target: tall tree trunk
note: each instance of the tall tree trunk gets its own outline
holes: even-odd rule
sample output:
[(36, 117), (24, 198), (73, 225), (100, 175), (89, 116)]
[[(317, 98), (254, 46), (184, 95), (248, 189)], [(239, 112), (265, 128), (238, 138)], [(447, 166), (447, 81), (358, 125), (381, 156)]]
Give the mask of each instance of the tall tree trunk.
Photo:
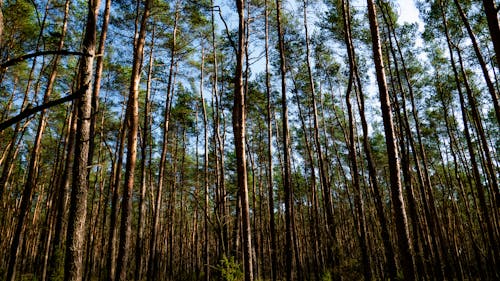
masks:
[(285, 256), (286, 266), (286, 281), (293, 281), (293, 258), (294, 254), (293, 247), (293, 209), (293, 192), (291, 180), (291, 162), (290, 143), (288, 119), (288, 110), (286, 94), (286, 69), (285, 50), (283, 29), (281, 23), (281, 0), (276, 0), (276, 17), (278, 34), (280, 61), (281, 87), (281, 99), (282, 119), (283, 141), (283, 155), (284, 159), (283, 176), (283, 185), (285, 200), (285, 232), (286, 240), (285, 244), (286, 252)]
[(115, 280), (122, 281), (127, 280), (127, 276), (128, 268), (127, 268), (130, 243), (132, 212), (132, 197), (134, 185), (137, 148), (137, 137), (139, 124), (138, 107), (139, 88), (146, 36), (147, 23), (152, 5), (152, 0), (146, 0), (144, 9), (141, 20), (140, 27), (137, 38), (134, 42), (134, 53), (132, 66), (131, 81), (129, 92), (129, 97), (126, 117), (128, 125), (127, 150), (124, 191), (122, 201), (121, 223), (120, 232), (120, 242), (118, 255), (116, 275)]
[[(222, 98), (221, 91), (219, 91), (219, 61), (217, 52), (216, 29), (214, 14), (214, 10), (212, 10), (211, 17), (212, 49), (213, 71), (212, 83), (213, 107), (215, 107), (213, 112), (214, 128), (214, 133), (213, 137), (215, 146), (215, 163), (216, 183), (215, 199), (217, 207), (215, 210), (217, 224), (216, 229), (218, 233), (218, 255), (220, 259), (223, 254), (229, 255), (229, 232), (227, 208), (227, 195), (225, 179), (224, 135), (224, 132), (221, 133), (221, 120), (224, 124), (223, 116), (224, 112), (222, 108)], [(211, 0), (211, 6), (214, 6), (214, 1)]]
[[(153, 71), (153, 60), (155, 37), (155, 29), (156, 27), (153, 22), (149, 56), (149, 63), (146, 94), (144, 101), (144, 112), (142, 140), (141, 145), (140, 188), (139, 214), (138, 221), (138, 225), (136, 241), (135, 266), (135, 280), (142, 280), (144, 255), (147, 243), (145, 240), (145, 231), (147, 219), (146, 214), (146, 198), (147, 180), (146, 165), (148, 144), (150, 137), (150, 127), (149, 125), (151, 121), (150, 110), (150, 104), (151, 86)], [(145, 268), (147, 268), (146, 264)]]
[(246, 119), (245, 104), (245, 93), (243, 87), (243, 75), (242, 70), (244, 61), (245, 47), (245, 23), (244, 0), (236, 0), (236, 4), (239, 17), (238, 34), (237, 57), (235, 75), (235, 91), (233, 113), (233, 121), (234, 139), (236, 148), (237, 172), (238, 188), (242, 207), (241, 211), (242, 217), (242, 226), (244, 265), (245, 281), (253, 281), (252, 243), (249, 206), (246, 159), (245, 136)]
[(175, 16), (173, 32), (173, 39), (171, 49), (169, 72), (166, 93), (166, 99), (164, 113), (163, 127), (162, 150), (160, 158), (157, 186), (155, 201), (153, 218), (150, 242), (151, 240), (150, 248), (148, 270), (148, 280), (155, 280), (159, 265), (158, 254), (158, 235), (160, 231), (160, 213), (162, 198), (162, 193), (164, 182), (167, 150), (168, 150), (170, 113), (172, 94), (173, 96), (172, 84), (174, 72), (174, 65), (176, 42), (178, 11), (179, 2), (177, 2)]
[(67, 237), (67, 245), (65, 263), (65, 272), (64, 277), (65, 281), (78, 281), (82, 280), (84, 271), (83, 266), (83, 255), (85, 241), (84, 232), (86, 221), (88, 180), (87, 174), (88, 170), (89, 136), (91, 112), (92, 88), (91, 82), (93, 74), (93, 65), (95, 52), (96, 38), (96, 27), (99, 8), (100, 0), (89, 0), (86, 28), (82, 46), (84, 52), (92, 55), (81, 58), (80, 63), (78, 88), (87, 88), (82, 96), (77, 100), (78, 106), (78, 115), (74, 165), (73, 166), (73, 176), (68, 224)]
[(404, 274), (404, 278), (411, 281), (416, 279), (412, 251), (409, 240), (408, 224), (402, 190), (400, 172), (400, 161), (398, 153), (390, 101), (386, 80), (379, 34), (375, 5), (373, 0), (367, 0), (369, 18), (373, 52), (377, 79), (379, 90), (379, 95), (384, 126), (390, 173), (390, 177), (392, 204), (394, 211), (394, 216), (398, 238), (399, 252)]
[(350, 5), (349, 1), (342, 1), (342, 10), (344, 22), (344, 39), (347, 47), (350, 67), (352, 73), (358, 86), (354, 89), (357, 96), (357, 99), (363, 134), (363, 148), (367, 162), (370, 185), (373, 191), (377, 215), (380, 222), (382, 240), (384, 245), (386, 264), (385, 270), (391, 280), (395, 280), (397, 276), (397, 266), (393, 248), (389, 234), (387, 219), (384, 210), (382, 197), (376, 174), (376, 169), (372, 154), (371, 144), (369, 143), (368, 132), (368, 127), (365, 114), (364, 95), (362, 89), (362, 85), (357, 67), (355, 49), (352, 42), (350, 17)]
[[(110, 189), (112, 193), (109, 232), (107, 258), (106, 264), (107, 272), (107, 279), (113, 281), (115, 277), (116, 261), (116, 233), (119, 209), (118, 207), (119, 195), (120, 194), (119, 190), (121, 182), (122, 173), (123, 157), (125, 145), (127, 129), (127, 124), (125, 121), (121, 122), (120, 131), (120, 136), (115, 149), (116, 160), (112, 164), (112, 171), (110, 179)], [(122, 109), (122, 116), (123, 114), (124, 109)]]
[(269, 219), (270, 235), (271, 239), (270, 243), (271, 263), (271, 277), (273, 281), (277, 281), (277, 274), (278, 264), (277, 255), (276, 228), (274, 208), (274, 188), (273, 165), (273, 151), (272, 138), (273, 134), (272, 123), (272, 108), (271, 89), (269, 63), (269, 13), (268, 0), (265, 0), (265, 54), (266, 62), (265, 67), (266, 79), (267, 113), (267, 128), (268, 148), (267, 152), (268, 162), (268, 181)]
[[(354, 201), (357, 214), (357, 229), (361, 252), (363, 268), (363, 272), (365, 280), (372, 280), (372, 275), (368, 250), (367, 229), (365, 217), (364, 204), (361, 188), (361, 183), (359, 175), (359, 167), (357, 158), (358, 158), (356, 149), (357, 137), (355, 134), (355, 127), (356, 127), (354, 114), (351, 101), (351, 94), (353, 90), (354, 77), (353, 68), (353, 63), (350, 61), (350, 71), (348, 84), (345, 97), (348, 113), (349, 138), (347, 140), (349, 155), (352, 181), (355, 191)], [(350, 32), (350, 28), (348, 28), (348, 22), (347, 3), (342, 0), (342, 6), (345, 42), (349, 42)], [(309, 65), (308, 67), (309, 74), (312, 87), (314, 90), (314, 86), (312, 83), (312, 74)], [(349, 49), (349, 56), (353, 56), (352, 55)], [(306, 31), (306, 42), (308, 41)], [(314, 103), (313, 101), (315, 109), (315, 100)]]
[(204, 268), (204, 281), (210, 281), (210, 260), (209, 251), (210, 247), (209, 224), (209, 161), (209, 148), (208, 125), (208, 117), (206, 105), (203, 88), (204, 88), (203, 80), (204, 78), (204, 62), (205, 57), (204, 52), (204, 48), (202, 48), (202, 59), (200, 68), (200, 98), (202, 103), (203, 115), (204, 137), (204, 235), (203, 233), (204, 240), (203, 244)]

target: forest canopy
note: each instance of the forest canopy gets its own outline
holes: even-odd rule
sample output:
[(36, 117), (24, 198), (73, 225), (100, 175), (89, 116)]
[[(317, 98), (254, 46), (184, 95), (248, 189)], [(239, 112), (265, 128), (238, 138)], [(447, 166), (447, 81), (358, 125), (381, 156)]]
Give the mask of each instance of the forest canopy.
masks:
[(274, 280), (500, 280), (500, 254), (500, 46), (499, 1), (433, 0), (112, 0), (0, 0), (0, 241), (0, 280)]

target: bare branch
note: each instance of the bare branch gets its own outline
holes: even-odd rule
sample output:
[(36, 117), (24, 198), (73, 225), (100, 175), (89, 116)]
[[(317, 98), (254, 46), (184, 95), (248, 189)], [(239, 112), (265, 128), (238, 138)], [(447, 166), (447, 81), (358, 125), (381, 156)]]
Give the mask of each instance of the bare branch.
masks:
[(4, 69), (8, 67), (19, 63), (25, 60), (39, 56), (48, 55), (67, 55), (88, 56), (92, 56), (92, 54), (91, 54), (80, 52), (65, 50), (59, 50), (55, 51), (41, 51), (24, 55), (19, 57), (14, 58), (5, 62), (4, 62), (0, 65), (0, 69)]
[(89, 86), (85, 85), (74, 93), (58, 99), (50, 101), (41, 105), (34, 107), (29, 107), (23, 110), (17, 115), (1, 123), (0, 124), (0, 132), (6, 129), (12, 125), (36, 113), (54, 106), (59, 105), (68, 101), (71, 101), (78, 98), (86, 91)]

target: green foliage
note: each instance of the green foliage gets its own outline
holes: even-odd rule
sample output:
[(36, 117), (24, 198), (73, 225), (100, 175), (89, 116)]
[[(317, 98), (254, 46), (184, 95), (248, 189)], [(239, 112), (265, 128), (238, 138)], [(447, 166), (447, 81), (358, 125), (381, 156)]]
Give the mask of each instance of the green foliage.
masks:
[(3, 47), (7, 47), (8, 53), (14, 53), (14, 56), (18, 55), (26, 49), (30, 49), (35, 37), (38, 33), (38, 29), (34, 6), (30, 1), (22, 0), (10, 0), (5, 2), (3, 7), (4, 21), (4, 33), (2, 37), (2, 41)]
[(332, 281), (333, 279), (330, 272), (328, 271), (326, 271), (322, 273), (321, 277), (321, 281)]
[(243, 270), (241, 264), (235, 261), (233, 256), (232, 256), (228, 258), (228, 257), (224, 255), (216, 269), (221, 273), (221, 280), (230, 281), (234, 281), (243, 280), (243, 275), (244, 277)]

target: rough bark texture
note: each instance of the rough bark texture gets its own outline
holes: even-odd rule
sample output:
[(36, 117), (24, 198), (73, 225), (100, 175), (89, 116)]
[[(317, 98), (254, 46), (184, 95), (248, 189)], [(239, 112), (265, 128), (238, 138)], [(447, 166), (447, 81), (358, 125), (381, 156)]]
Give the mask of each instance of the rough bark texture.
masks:
[(252, 247), (248, 192), (245, 140), (245, 94), (243, 88), (243, 76), (242, 69), (244, 60), (245, 48), (245, 38), (244, 33), (245, 27), (244, 0), (237, 0), (236, 2), (239, 18), (237, 57), (237, 61), (235, 75), (235, 89), (233, 113), (233, 122), (234, 138), (236, 149), (238, 187), (241, 203), (242, 226), (244, 265), (244, 269), (245, 281), (253, 281)]
[(71, 192), (70, 207), (65, 264), (65, 270), (64, 279), (67, 281), (73, 280), (77, 281), (82, 280), (84, 271), (83, 268), (83, 261), (85, 238), (85, 227), (87, 207), (87, 197), (88, 181), (87, 177), (88, 169), (89, 136), (91, 111), (91, 99), (92, 91), (91, 82), (93, 74), (93, 66), (96, 41), (96, 26), (100, 0), (89, 0), (86, 28), (83, 43), (83, 52), (93, 55), (81, 59), (79, 73), (79, 88), (84, 87), (88, 87), (83, 94), (77, 101), (78, 115), (76, 141), (74, 159), (72, 188)]

